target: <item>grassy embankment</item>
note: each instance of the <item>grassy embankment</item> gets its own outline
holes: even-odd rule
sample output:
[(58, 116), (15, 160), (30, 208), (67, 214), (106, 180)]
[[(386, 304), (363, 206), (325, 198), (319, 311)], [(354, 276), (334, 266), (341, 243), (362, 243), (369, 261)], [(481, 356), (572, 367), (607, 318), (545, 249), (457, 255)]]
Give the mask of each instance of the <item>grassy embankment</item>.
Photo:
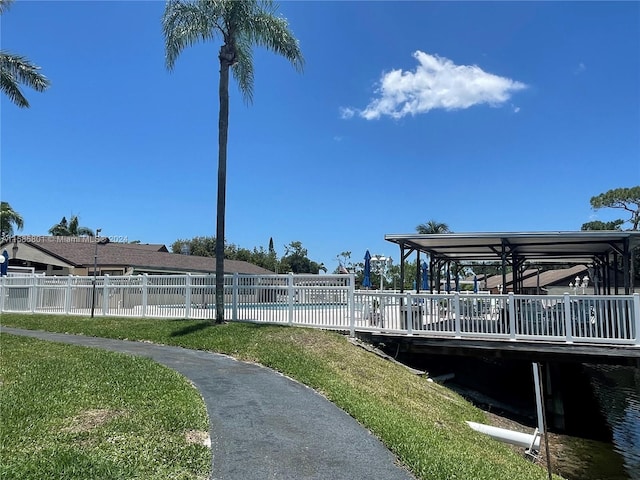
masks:
[(197, 390), (179, 374), (150, 360), (100, 350), (54, 343), (2, 334), (0, 356), (0, 478), (29, 480), (64, 479), (112, 480), (117, 479), (205, 479), (210, 470), (210, 451), (203, 441), (209, 436), (206, 409)]
[(228, 354), (242, 360), (257, 362), (281, 372), (317, 390), (355, 418), (383, 441), (419, 479), (546, 479), (546, 472), (513, 451), (508, 447), (472, 430), (465, 424), (465, 420), (485, 422), (485, 415), (452, 391), (412, 374), (405, 369), (354, 346), (339, 334), (309, 329), (234, 323), (214, 327), (206, 321), (181, 320), (99, 318), (3, 314), (2, 325), (59, 332), (78, 333), (93, 336), (148, 341)]

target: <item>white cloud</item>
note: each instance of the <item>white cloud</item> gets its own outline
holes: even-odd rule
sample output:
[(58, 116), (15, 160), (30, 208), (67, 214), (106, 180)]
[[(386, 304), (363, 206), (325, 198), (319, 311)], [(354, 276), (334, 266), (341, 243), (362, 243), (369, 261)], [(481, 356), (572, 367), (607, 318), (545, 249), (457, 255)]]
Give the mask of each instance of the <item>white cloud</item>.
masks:
[(363, 111), (349, 107), (341, 108), (341, 117), (345, 119), (353, 117), (357, 113), (360, 117), (370, 120), (386, 115), (396, 119), (406, 116), (429, 112), (434, 109), (454, 110), (465, 109), (478, 104), (500, 105), (511, 98), (512, 93), (528, 87), (523, 83), (485, 72), (478, 66), (455, 65), (450, 59), (417, 51), (413, 55), (419, 64), (414, 71), (393, 70), (382, 75), (377, 93), (377, 98), (373, 99)]
[(340, 110), (340, 117), (343, 119), (348, 119), (352, 118), (355, 114), (356, 112), (353, 108), (347, 107), (341, 107)]

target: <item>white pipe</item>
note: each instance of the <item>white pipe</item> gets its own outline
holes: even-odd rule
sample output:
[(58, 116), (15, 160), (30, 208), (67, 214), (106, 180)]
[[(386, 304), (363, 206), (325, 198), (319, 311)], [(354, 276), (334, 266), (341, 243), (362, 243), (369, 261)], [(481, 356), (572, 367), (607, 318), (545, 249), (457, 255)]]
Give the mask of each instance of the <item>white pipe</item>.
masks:
[(538, 425), (538, 430), (541, 432), (545, 432), (543, 418), (543, 407), (542, 388), (541, 381), (539, 373), (539, 367), (537, 363), (532, 364), (533, 369), (534, 385), (535, 389), (536, 405)]
[(540, 446), (540, 435), (523, 433), (473, 422), (467, 421), (466, 423), (474, 430), (488, 435), (497, 440), (519, 446), (528, 449), (532, 446), (534, 450), (539, 450)]

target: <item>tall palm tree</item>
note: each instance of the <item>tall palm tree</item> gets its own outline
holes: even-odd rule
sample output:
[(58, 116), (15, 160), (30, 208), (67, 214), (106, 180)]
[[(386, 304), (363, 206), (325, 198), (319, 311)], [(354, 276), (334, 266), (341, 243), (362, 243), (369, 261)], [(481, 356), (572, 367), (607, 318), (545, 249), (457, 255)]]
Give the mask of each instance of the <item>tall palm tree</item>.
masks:
[(8, 202), (2, 201), (0, 204), (0, 241), (1, 241), (8, 237), (12, 237), (16, 230), (21, 230), (24, 226), (24, 222), (22, 216), (14, 210), (12, 208)]
[(416, 228), (417, 233), (422, 234), (436, 234), (451, 233), (451, 232), (447, 224), (431, 220), (430, 219), (427, 223), (419, 224)]
[(94, 236), (93, 230), (79, 225), (79, 220), (77, 215), (72, 215), (70, 220), (67, 221), (66, 217), (62, 217), (61, 221), (57, 224), (51, 227), (49, 231), (50, 234), (56, 236)]
[[(28, 108), (29, 104), (26, 98), (20, 90), (20, 84), (23, 84), (39, 92), (43, 91), (50, 85), (50, 81), (43, 75), (39, 73), (40, 67), (30, 62), (26, 57), (9, 53), (8, 51), (0, 50), (0, 90), (9, 97), (10, 100), (19, 107), (24, 108)], [(4, 13), (9, 7), (13, 0), (0, 0), (0, 14)]]
[(297, 40), (289, 29), (287, 21), (276, 15), (277, 7), (273, 2), (256, 0), (169, 0), (166, 4), (162, 22), (166, 49), (166, 66), (171, 71), (174, 67), (177, 58), (184, 48), (200, 41), (220, 39), (222, 43), (218, 53), (220, 65), (218, 134), (218, 167), (216, 245), (216, 324), (224, 321), (224, 253), (227, 145), (229, 106), (229, 70), (231, 69), (246, 102), (251, 103), (253, 92), (252, 46), (261, 46), (285, 57), (298, 71), (302, 70), (304, 60)]

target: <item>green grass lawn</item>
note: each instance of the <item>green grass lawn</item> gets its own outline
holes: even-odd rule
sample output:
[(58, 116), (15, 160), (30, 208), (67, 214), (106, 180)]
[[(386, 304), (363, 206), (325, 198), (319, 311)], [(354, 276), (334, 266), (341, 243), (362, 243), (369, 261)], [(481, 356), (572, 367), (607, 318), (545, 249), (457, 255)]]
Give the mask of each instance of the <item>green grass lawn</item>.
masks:
[(185, 320), (131, 319), (2, 314), (2, 325), (114, 338), (151, 341), (157, 343), (225, 353), (242, 360), (257, 362), (281, 372), (319, 391), (380, 438), (419, 479), (452, 479), (547, 479), (546, 471), (528, 461), (508, 447), (472, 430), (465, 424), (465, 420), (485, 422), (484, 414), (453, 392), (444, 387), (412, 374), (402, 367), (382, 359), (349, 343), (345, 337), (336, 333), (310, 329), (237, 323), (214, 326), (205, 321)]
[(211, 451), (201, 442), (208, 434), (208, 423), (205, 405), (196, 389), (181, 375), (150, 360), (101, 350), (42, 341), (3, 333), (1, 337), (0, 362), (0, 478), (28, 480), (63, 479), (67, 480), (130, 479), (206, 479), (210, 471)]

